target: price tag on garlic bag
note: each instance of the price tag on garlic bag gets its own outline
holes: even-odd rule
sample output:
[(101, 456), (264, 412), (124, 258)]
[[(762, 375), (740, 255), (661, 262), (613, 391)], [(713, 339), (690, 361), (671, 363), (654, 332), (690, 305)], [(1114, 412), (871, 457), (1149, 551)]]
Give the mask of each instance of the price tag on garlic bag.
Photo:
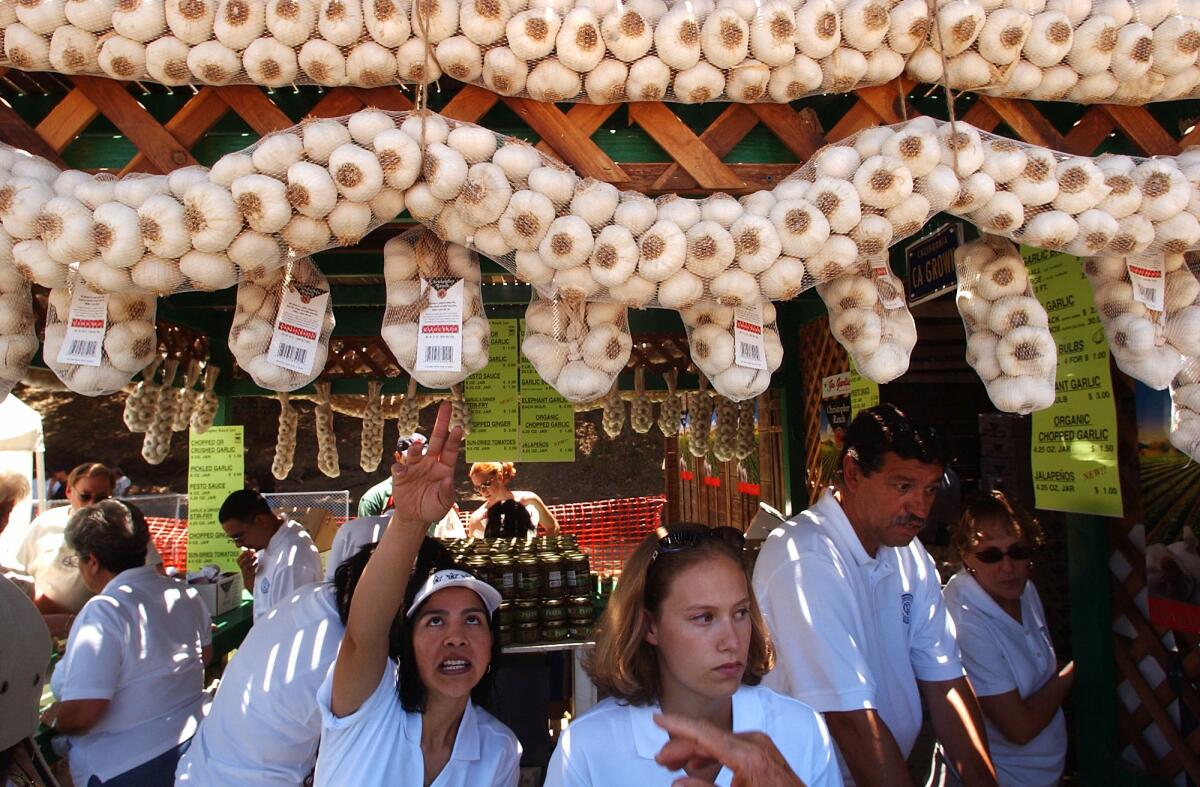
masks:
[(885, 260), (876, 260), (871, 263), (871, 271), (880, 300), (885, 309), (891, 311), (905, 306), (905, 299), (903, 290), (898, 286), (898, 280), (893, 276)]
[(269, 363), (302, 374), (309, 374), (312, 370), (329, 300), (329, 291), (320, 287), (292, 282), (285, 292), (279, 308), (268, 352)]
[(761, 304), (739, 306), (735, 310), (734, 330), (735, 348), (735, 364), (746, 368), (766, 370), (765, 349), (763, 338), (763, 321)]
[(107, 322), (107, 309), (108, 295), (95, 293), (82, 287), (74, 291), (70, 305), (66, 332), (56, 361), (60, 363), (98, 367), (102, 362), (102, 351)]
[(1142, 304), (1151, 310), (1160, 312), (1164, 311), (1165, 290), (1164, 257), (1160, 256), (1155, 258), (1127, 259), (1126, 264), (1134, 292), (1133, 293), (1134, 300)]
[(463, 310), (465, 286), (462, 279), (447, 279), (436, 278), (429, 280), (422, 279), (422, 300), (425, 304), (420, 314), (418, 328), (417, 357), (415, 371), (435, 371), (460, 372), (462, 368), (462, 340)]

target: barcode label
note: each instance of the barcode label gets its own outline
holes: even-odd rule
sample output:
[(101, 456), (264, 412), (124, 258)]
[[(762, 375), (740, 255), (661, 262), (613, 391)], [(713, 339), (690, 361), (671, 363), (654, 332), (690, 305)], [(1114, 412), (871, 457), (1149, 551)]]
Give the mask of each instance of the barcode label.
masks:
[(67, 319), (67, 327), (57, 359), (58, 363), (75, 365), (100, 366), (102, 362), (103, 342), (107, 327), (107, 307), (108, 295), (96, 293), (81, 285), (73, 292)]
[(465, 284), (463, 280), (441, 279), (428, 280), (422, 279), (421, 284), (424, 306), (418, 319), (418, 350), (414, 371), (462, 372), (462, 361), (463, 308), (465, 296)]
[(1165, 302), (1165, 290), (1164, 257), (1154, 258), (1140, 258), (1136, 260), (1126, 259), (1126, 266), (1133, 288), (1133, 296), (1135, 301), (1141, 303), (1149, 309), (1160, 312), (1164, 310)]
[(735, 364), (741, 367), (760, 370), (767, 370), (764, 358), (763, 327), (762, 308), (761, 304), (739, 306), (734, 311)]
[(316, 287), (298, 286), (294, 284), (286, 288), (278, 311), (267, 357), (270, 364), (304, 375), (312, 373), (328, 304), (329, 292)]

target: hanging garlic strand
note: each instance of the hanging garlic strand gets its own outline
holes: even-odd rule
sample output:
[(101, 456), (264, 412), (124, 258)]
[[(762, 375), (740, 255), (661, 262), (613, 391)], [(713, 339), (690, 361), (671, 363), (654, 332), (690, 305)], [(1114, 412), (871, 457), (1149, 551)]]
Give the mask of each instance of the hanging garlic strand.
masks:
[(198, 434), (203, 434), (213, 425), (219, 405), (219, 401), (214, 389), (220, 373), (220, 367), (209, 364), (204, 373), (204, 387), (194, 408), (191, 419), (191, 427)]
[(698, 458), (703, 457), (708, 453), (714, 402), (707, 389), (708, 379), (701, 373), (700, 378), (699, 390), (690, 395), (689, 412), (689, 422), (690, 436), (688, 444), (689, 453)]
[(452, 410), (449, 425), (452, 430), (456, 426), (461, 428), (464, 437), (470, 434), (471, 428), (471, 413), (470, 408), (463, 395), (463, 390), (461, 384), (455, 384), (451, 390), (451, 398)]
[(685, 403), (682, 395), (677, 392), (678, 370), (672, 369), (665, 377), (668, 393), (667, 397), (659, 406), (659, 416), (657, 422), (660, 430), (664, 437), (676, 437), (679, 433), (680, 425), (685, 408)]
[(738, 412), (737, 423), (737, 433), (735, 445), (735, 454), (737, 459), (744, 460), (754, 454), (757, 449), (755, 418), (755, 400), (746, 400), (737, 403)]
[(184, 432), (188, 430), (196, 403), (200, 395), (195, 386), (200, 377), (203, 365), (199, 359), (191, 359), (184, 378), (183, 387), (176, 392), (177, 403), (176, 410), (172, 424), (172, 432)]
[(629, 417), (632, 430), (639, 434), (647, 434), (654, 424), (652, 401), (645, 395), (645, 367), (639, 365), (635, 371), (635, 393), (630, 405)]
[(155, 465), (161, 464), (169, 454), (172, 435), (172, 426), (177, 400), (173, 386), (178, 371), (179, 361), (170, 358), (164, 365), (163, 383), (158, 395), (154, 418), (143, 441), (142, 456), (148, 464)]
[(736, 451), (737, 415), (737, 407), (735, 403), (723, 396), (715, 396), (715, 403), (716, 417), (713, 450), (714, 457), (719, 461), (724, 462), (731, 461), (735, 456)]
[(613, 387), (603, 401), (602, 426), (607, 436), (614, 439), (620, 436), (624, 426), (626, 413), (624, 403), (621, 397), (618, 385), (614, 382)]
[(333, 412), (330, 400), (331, 385), (327, 382), (316, 383), (317, 394), (317, 404), (314, 410), (315, 428), (318, 450), (317, 467), (326, 477), (335, 478), (340, 475), (340, 466), (335, 432), (333, 426)]
[(406, 392), (397, 410), (396, 415), (399, 437), (406, 438), (418, 429), (419, 423), (420, 406), (417, 396), (417, 381), (410, 376)]
[(141, 371), (142, 379), (127, 396), (123, 413), (124, 423), (131, 433), (145, 433), (152, 423), (160, 386), (155, 381), (155, 376), (164, 359), (163, 355), (156, 355), (152, 361)]
[(381, 394), (382, 383), (378, 381), (369, 381), (362, 426), (360, 453), (360, 467), (366, 472), (374, 472), (378, 467), (382, 459), (384, 428)]
[(294, 463), (294, 457), (297, 441), (296, 434), (298, 422), (298, 413), (289, 400), (289, 394), (285, 392), (278, 392), (277, 397), (280, 404), (276, 448), (271, 471), (275, 478), (282, 481), (289, 475)]

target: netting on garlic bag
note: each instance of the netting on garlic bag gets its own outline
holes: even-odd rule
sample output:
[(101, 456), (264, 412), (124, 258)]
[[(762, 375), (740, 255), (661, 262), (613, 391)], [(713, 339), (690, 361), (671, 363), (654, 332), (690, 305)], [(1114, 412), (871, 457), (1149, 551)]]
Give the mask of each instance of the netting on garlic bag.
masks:
[(1114, 359), (1121, 370), (1155, 389), (1165, 389), (1184, 364), (1184, 356), (1194, 356), (1200, 349), (1200, 282), (1190, 268), (1184, 254), (1167, 254), (1126, 258), (1114, 257), (1095, 257), (1084, 260), (1084, 270), (1092, 287), (1094, 305), (1102, 323)]
[(335, 322), (328, 280), (309, 258), (287, 262), (283, 268), (252, 279), (248, 277), (238, 285), (235, 311), (229, 336), (229, 345), (237, 364), (249, 374), (257, 385), (271, 391), (293, 391), (313, 382), (323, 371), (328, 357), (329, 341)]
[(632, 350), (632, 341), (625, 307), (611, 303), (587, 302), (577, 298), (554, 297), (547, 300), (535, 291), (525, 314), (525, 332), (521, 346), (522, 352), (540, 376), (569, 402), (588, 402), (601, 398), (611, 390), (618, 376), (628, 363)]
[(957, 304), (967, 337), (966, 360), (984, 383), (994, 405), (1001, 411), (1025, 414), (1050, 407), (1055, 402), (1055, 379), (1057, 364), (1057, 346), (1049, 327), (1048, 313), (1034, 295), (1027, 270), (1018, 249), (1011, 242), (992, 236), (985, 236), (960, 247), (954, 252), (958, 284)]
[(103, 294), (94, 292), (85, 284), (74, 279), (68, 286), (51, 289), (48, 297), (43, 356), (47, 365), (70, 390), (86, 396), (108, 395), (120, 390), (155, 357), (158, 351), (156, 320), (157, 299), (153, 296), (130, 293)]
[(102, 75), (121, 80), (155, 81), (168, 85), (253, 83), (275, 88), (296, 84), (371, 87), (404, 83), (427, 84), (444, 75), (506, 95), (554, 101), (788, 102), (809, 94), (847, 91), (888, 82), (903, 73), (918, 81), (946, 84), (952, 89), (1035, 99), (1135, 104), (1193, 96), (1200, 80), (1196, 62), (1200, 9), (1163, 0), (1115, 0), (1013, 5), (975, 0), (795, 0), (688, 2), (681, 0), (521, 3), (504, 0), (291, 0), (24, 0), (0, 5), (4, 44), (0, 65), (26, 70)]
[(126, 398), (123, 410), (123, 420), (130, 433), (146, 433), (153, 419), (159, 396), (159, 384), (155, 377), (166, 356), (157, 353), (141, 371), (141, 379)]
[(709, 379), (714, 390), (723, 397), (738, 401), (754, 397), (769, 387), (771, 375), (782, 364), (783, 348), (776, 324), (776, 309), (769, 301), (743, 303), (733, 307), (717, 302), (701, 302), (682, 310), (681, 314), (687, 333), (691, 358), (696, 367)]
[(1170, 383), (1171, 407), (1171, 424), (1169, 439), (1174, 447), (1196, 461), (1200, 461), (1200, 357), (1190, 355), (1184, 361), (1178, 373)]
[(885, 257), (876, 256), (857, 268), (818, 286), (817, 290), (828, 311), (830, 331), (853, 360), (856, 369), (864, 376), (880, 384), (889, 382), (905, 373), (917, 338), (915, 322), (907, 306), (902, 281), (892, 273)]
[(8, 263), (3, 262), (4, 249), (0, 246), (0, 403), (4, 400), (15, 385), (23, 379), (39, 345), (36, 331), (37, 323), (30, 284)]
[(419, 227), (388, 240), (384, 248), (384, 274), (387, 291), (387, 305), (380, 334), (399, 364), (420, 384), (430, 388), (450, 388), (488, 364), (490, 345), (490, 326), (484, 311), (479, 263), (476, 253), (457, 244), (441, 240), (430, 230)]

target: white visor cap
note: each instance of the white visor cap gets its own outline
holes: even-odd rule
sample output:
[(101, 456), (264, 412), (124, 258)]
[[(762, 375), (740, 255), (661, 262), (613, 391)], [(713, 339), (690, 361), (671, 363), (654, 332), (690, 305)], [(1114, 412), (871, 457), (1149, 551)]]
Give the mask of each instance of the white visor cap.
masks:
[(501, 595), (496, 589), (467, 572), (456, 569), (444, 569), (431, 574), (415, 595), (412, 604), (406, 613), (406, 617), (411, 617), (426, 599), (434, 593), (450, 587), (466, 587), (475, 592), (481, 599), (487, 609), (489, 616), (494, 614), (502, 602)]

